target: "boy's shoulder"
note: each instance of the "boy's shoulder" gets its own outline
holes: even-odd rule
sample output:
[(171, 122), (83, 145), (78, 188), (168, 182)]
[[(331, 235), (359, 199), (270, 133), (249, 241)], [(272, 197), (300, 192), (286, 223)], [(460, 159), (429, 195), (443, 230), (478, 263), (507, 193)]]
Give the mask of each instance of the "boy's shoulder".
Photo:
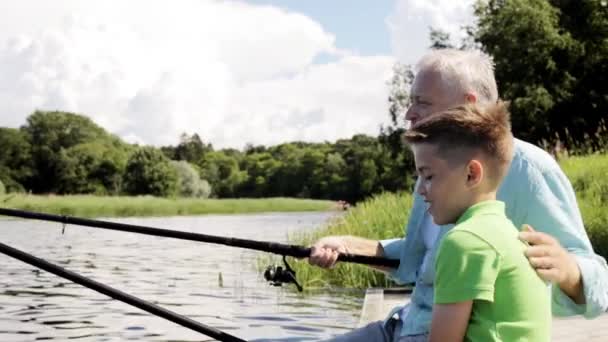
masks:
[(444, 239), (453, 244), (460, 245), (463, 249), (480, 248), (486, 248), (495, 250), (498, 254), (502, 254), (501, 251), (506, 247), (504, 242), (512, 240), (517, 238), (517, 230), (511, 220), (503, 215), (476, 215), (461, 223), (454, 226), (446, 235)]

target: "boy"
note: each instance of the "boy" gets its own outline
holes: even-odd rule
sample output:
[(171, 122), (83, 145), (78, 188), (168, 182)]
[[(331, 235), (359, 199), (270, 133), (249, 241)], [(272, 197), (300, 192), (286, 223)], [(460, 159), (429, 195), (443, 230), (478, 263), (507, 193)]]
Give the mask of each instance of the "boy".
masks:
[(506, 216), (504, 203), (496, 200), (496, 192), (509, 167), (513, 152), (513, 139), (510, 129), (509, 113), (504, 103), (500, 103), (483, 108), (473, 105), (465, 105), (432, 115), (418, 122), (405, 136), (414, 153), (419, 179), (417, 191), (427, 202), (429, 212), (437, 225), (456, 224), (443, 238), (436, 258), (435, 295), (429, 341), (546, 341), (550, 340), (551, 307), (548, 289), (524, 256), (525, 245), (518, 239), (518, 231)]

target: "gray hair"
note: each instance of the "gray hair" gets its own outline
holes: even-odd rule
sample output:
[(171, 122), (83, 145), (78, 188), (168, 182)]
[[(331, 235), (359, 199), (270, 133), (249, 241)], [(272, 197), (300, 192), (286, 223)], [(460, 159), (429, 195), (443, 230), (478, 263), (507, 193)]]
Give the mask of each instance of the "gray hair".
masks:
[(494, 64), (490, 56), (480, 51), (475, 50), (436, 49), (423, 56), (416, 66), (416, 73), (427, 72), (435, 72), (439, 74), (443, 81), (447, 83), (451, 88), (457, 87), (465, 92), (471, 92), (476, 96), (479, 103), (496, 103), (498, 99), (498, 94), (496, 82), (494, 74)]

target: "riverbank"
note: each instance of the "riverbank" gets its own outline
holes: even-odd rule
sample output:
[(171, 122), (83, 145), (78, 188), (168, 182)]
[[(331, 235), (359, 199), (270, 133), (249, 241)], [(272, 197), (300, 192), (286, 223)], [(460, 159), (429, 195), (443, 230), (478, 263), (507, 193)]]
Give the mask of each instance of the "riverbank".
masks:
[[(403, 228), (407, 220), (412, 201), (411, 195), (406, 193), (398, 194), (385, 193), (359, 204), (345, 215), (330, 223), (325, 227), (308, 234), (290, 237), (293, 243), (309, 245), (320, 237), (332, 235), (354, 235), (378, 240), (392, 237), (403, 236)], [(566, 158), (560, 161), (561, 166), (573, 185), (586, 229), (594, 249), (596, 253), (608, 259), (608, 154), (594, 154), (592, 155)], [(380, 272), (373, 271), (368, 267), (351, 264), (339, 263), (334, 269), (328, 270), (310, 266), (307, 262), (295, 262), (293, 266), (297, 273), (298, 280), (306, 287), (324, 287), (328, 286), (364, 288), (390, 286), (391, 282)]]
[(336, 203), (332, 201), (288, 198), (244, 199), (203, 199), (181, 198), (161, 198), (149, 196), (127, 197), (93, 196), (85, 195), (63, 196), (53, 196), (16, 194), (0, 195), (0, 205), (4, 207), (55, 214), (85, 217), (124, 217), (171, 216), (217, 214), (239, 214), (267, 212), (327, 211), (336, 209)]

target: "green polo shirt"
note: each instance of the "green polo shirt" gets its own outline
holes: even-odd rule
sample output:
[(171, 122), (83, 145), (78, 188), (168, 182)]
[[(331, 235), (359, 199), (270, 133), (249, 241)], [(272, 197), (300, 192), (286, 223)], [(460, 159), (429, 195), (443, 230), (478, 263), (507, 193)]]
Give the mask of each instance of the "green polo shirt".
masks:
[(435, 304), (446, 304), (473, 300), (472, 312), (464, 341), (550, 341), (551, 314), (550, 293), (548, 287), (538, 276), (524, 255), (525, 245), (517, 238), (518, 231), (506, 216), (504, 203), (499, 201), (485, 201), (472, 206), (461, 216), (453, 229), (447, 233), (440, 245), (436, 261), (435, 290)]

